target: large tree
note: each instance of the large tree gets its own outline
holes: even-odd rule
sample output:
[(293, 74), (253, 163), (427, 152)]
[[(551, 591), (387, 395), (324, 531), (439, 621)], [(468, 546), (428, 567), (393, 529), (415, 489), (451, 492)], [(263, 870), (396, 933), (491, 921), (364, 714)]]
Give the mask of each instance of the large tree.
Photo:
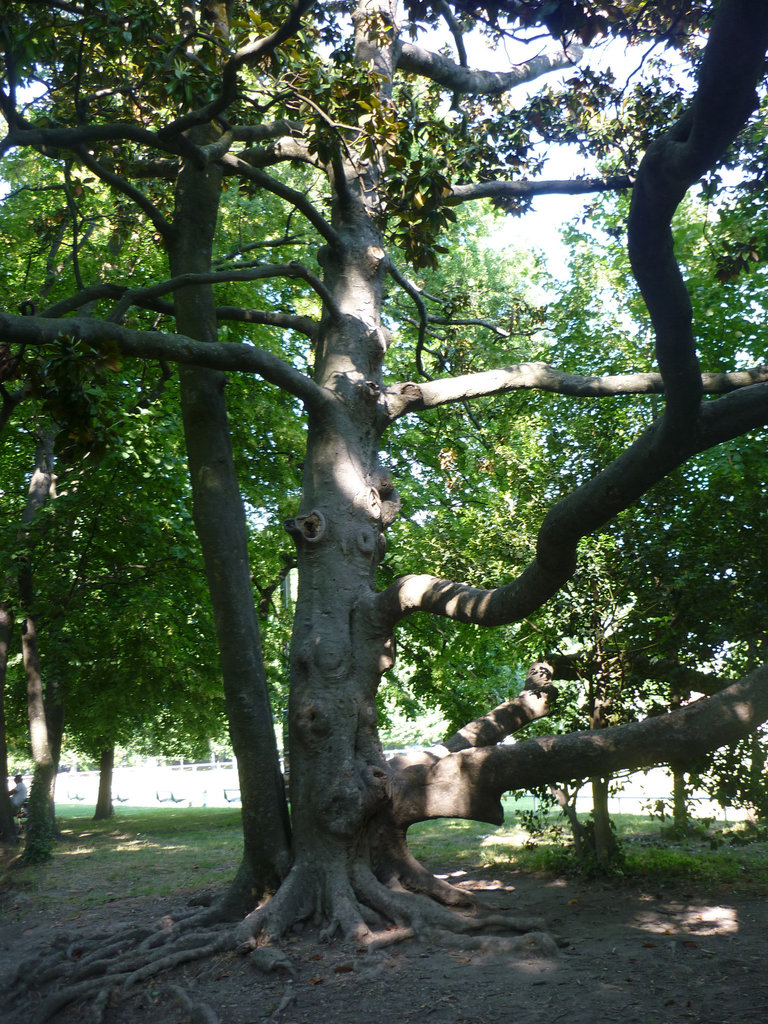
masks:
[[(194, 5), (128, 3), (5, 4), (2, 109), (8, 127), (0, 156), (26, 148), (67, 167), (69, 204), (76, 210), (93, 178), (113, 189), (125, 231), (137, 231), (164, 254), (166, 271), (151, 282), (115, 279), (109, 268), (40, 308), (0, 312), (0, 340), (10, 348), (52, 350), (75, 338), (85, 361), (89, 350), (177, 362), (195, 517), (213, 605), (230, 726), (241, 775), (246, 848), (229, 906), (242, 914), (270, 887), (278, 893), (248, 914), (240, 938), (275, 937), (305, 918), (364, 943), (382, 923), (451, 922), (442, 905), (467, 899), (412, 859), (404, 838), (410, 823), (441, 815), (500, 822), (503, 791), (659, 762), (723, 745), (768, 716), (765, 666), (712, 698), (659, 719), (502, 746), (498, 740), (548, 711), (552, 690), (547, 665), (536, 665), (520, 695), (463, 729), (436, 751), (387, 764), (377, 739), (376, 695), (383, 675), (394, 666), (397, 627), (416, 613), (488, 629), (521, 620), (547, 602), (574, 575), (580, 538), (602, 527), (692, 457), (768, 422), (766, 367), (711, 373), (700, 368), (689, 297), (674, 253), (671, 218), (690, 186), (742, 152), (758, 163), (762, 135), (751, 119), (758, 105), (768, 42), (768, 8), (750, 0), (658, 5), (531, 2), (473, 6), (415, 3), (398, 13), (388, 0), (335, 5), (205, 3)], [(417, 571), (379, 585), (387, 531), (401, 511), (386, 435), (398, 425), (457, 403), (485, 414), (520, 389), (602, 401), (629, 394), (663, 394), (662, 410), (619, 453), (563, 497), (554, 481), (530, 562), (510, 558), (507, 578), (490, 587), (480, 566), (473, 585)], [(414, 274), (438, 266), (457, 204), (488, 197), (515, 214), (546, 193), (587, 193), (631, 189), (626, 231), (632, 269), (653, 325), (656, 371), (629, 355), (623, 374), (582, 375), (539, 362), (491, 367), (479, 352), (472, 372), (459, 372), (437, 336), (468, 327), (459, 307), (439, 306)], [(225, 373), (252, 374), (291, 397), (282, 414), (308, 417), (301, 502), (284, 526), (295, 544), (299, 583), (290, 654), (290, 824), (280, 775), (248, 559), (248, 530), (227, 416)], [(607, 36), (676, 49), (677, 69), (622, 92), (607, 74), (591, 70), (582, 46)], [(474, 25), (500, 41), (528, 48), (506, 71), (469, 69), (463, 35)], [(540, 149), (570, 142), (600, 160), (601, 173), (568, 181), (542, 178)], [(281, 234), (248, 217), (248, 202), (267, 194), (284, 214)], [(433, 53), (411, 40), (440, 22), (456, 54)], [(407, 361), (396, 350), (404, 332), (402, 297), (409, 299), (418, 328)], [(31, 101), (21, 87), (36, 80), (45, 88)], [(300, 284), (292, 302), (283, 282)], [(542, 85), (557, 70), (565, 81)]]

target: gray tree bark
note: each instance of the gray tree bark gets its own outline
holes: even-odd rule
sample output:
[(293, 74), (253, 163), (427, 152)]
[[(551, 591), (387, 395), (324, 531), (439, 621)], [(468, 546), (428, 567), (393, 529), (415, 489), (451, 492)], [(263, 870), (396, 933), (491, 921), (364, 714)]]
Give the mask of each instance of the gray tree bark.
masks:
[[(278, 886), (288, 870), (290, 858), (288, 813), (274, 730), (250, 574), (246, 518), (234, 464), (225, 398), (226, 377), (221, 372), (187, 365), (180, 370), (182, 413), (193, 496), (193, 517), (203, 555), (217, 633), (229, 727), (238, 767), (242, 804), (244, 855), (227, 901), (234, 913), (249, 909), (260, 896)], [(176, 275), (210, 271), (212, 247), (221, 187), (221, 170), (215, 166), (201, 170), (188, 164), (179, 176), (174, 223), (169, 242), (171, 274)], [(196, 340), (213, 343), (216, 339), (216, 319), (212, 288), (180, 288), (174, 295), (178, 329)]]
[(5, 712), (5, 696), (7, 665), (13, 626), (13, 614), (7, 602), (0, 602), (0, 843), (17, 843), (18, 837), (13, 811), (5, 781), (8, 775), (8, 759)]
[(112, 787), (115, 753), (114, 744), (102, 751), (99, 761), (99, 781), (98, 792), (94, 816), (94, 820), (108, 820), (115, 814), (112, 799)]
[[(21, 643), (27, 690), (27, 706), (31, 747), (34, 764), (33, 780), (30, 792), (26, 842), (23, 857), (30, 862), (48, 859), (56, 833), (54, 793), (63, 728), (63, 698), (55, 681), (49, 681), (48, 693), (43, 679), (34, 603), (34, 578), (31, 551), (27, 551), (19, 566), (18, 575), (19, 607), (23, 617), (21, 623)], [(27, 531), (49, 497), (53, 484), (53, 431), (40, 432), (36, 441), (35, 466), (32, 474), (27, 501), (22, 517), (23, 528)]]

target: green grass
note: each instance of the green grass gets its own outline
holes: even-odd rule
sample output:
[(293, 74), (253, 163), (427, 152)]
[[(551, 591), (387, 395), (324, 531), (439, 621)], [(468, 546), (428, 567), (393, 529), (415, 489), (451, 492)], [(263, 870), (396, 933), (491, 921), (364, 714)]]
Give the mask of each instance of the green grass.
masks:
[(123, 809), (107, 822), (92, 821), (93, 807), (78, 805), (58, 805), (57, 810), (62, 839), (56, 846), (52, 860), (44, 864), (8, 872), (0, 883), (0, 888), (26, 889), (42, 912), (68, 898), (82, 907), (106, 904), (125, 897), (163, 896), (223, 886), (233, 875), (238, 865), (242, 847), (239, 809), (221, 808)]
[[(240, 811), (236, 808), (188, 808), (120, 809), (109, 822), (92, 822), (93, 808), (82, 805), (63, 805), (58, 808), (62, 837), (50, 863), (6, 872), (0, 879), (0, 892), (26, 891), (36, 912), (45, 913), (68, 901), (74, 910), (103, 905), (128, 897), (181, 895), (224, 886), (234, 875), (241, 854)], [(633, 880), (663, 883), (674, 879), (709, 885), (725, 884), (768, 885), (768, 841), (730, 843), (733, 835), (745, 837), (746, 831), (720, 824), (685, 839), (665, 833), (656, 819), (632, 815), (617, 815), (614, 819), (626, 858), (618, 876)], [(467, 871), (480, 867), (562, 875), (575, 869), (567, 847), (550, 837), (531, 846), (528, 834), (516, 824), (513, 802), (506, 801), (506, 823), (501, 828), (457, 820), (424, 822), (411, 828), (408, 838), (414, 855), (436, 871)], [(552, 823), (563, 820), (553, 813)]]
[[(614, 873), (628, 880), (663, 882), (674, 879), (709, 885), (723, 884), (768, 885), (768, 836), (752, 835), (746, 826), (721, 822), (699, 827), (688, 837), (675, 836), (656, 819), (642, 815), (619, 814), (612, 817), (624, 856), (623, 865)], [(434, 867), (468, 869), (476, 866), (499, 867), (536, 873), (558, 874), (575, 873), (578, 869), (569, 840), (570, 833), (559, 814), (553, 811), (548, 821), (555, 826), (562, 825), (561, 835), (532, 842), (528, 833), (516, 823), (514, 802), (505, 799), (505, 824), (499, 828), (476, 823), (452, 820), (420, 823), (409, 830), (409, 843), (414, 855)]]

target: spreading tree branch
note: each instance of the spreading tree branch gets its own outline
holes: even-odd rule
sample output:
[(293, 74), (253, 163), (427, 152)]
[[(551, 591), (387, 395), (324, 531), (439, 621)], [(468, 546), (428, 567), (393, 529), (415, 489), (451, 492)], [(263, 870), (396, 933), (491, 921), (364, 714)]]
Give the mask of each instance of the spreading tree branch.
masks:
[(496, 745), (513, 733), (518, 731), (531, 722), (547, 716), (559, 693), (552, 683), (553, 670), (551, 665), (545, 662), (536, 662), (529, 667), (523, 689), (516, 697), (499, 705), (491, 711), (467, 724), (438, 746), (447, 753), (454, 753), (462, 750)]
[(517, 743), (462, 751), (431, 762), (407, 766), (394, 775), (396, 817), (401, 828), (434, 817), (464, 817), (498, 825), (503, 822), (502, 794), (508, 791), (608, 774), (623, 769), (635, 770), (669, 762), (672, 751), (677, 760), (688, 761), (748, 735), (768, 717), (768, 666), (764, 665), (720, 692), (665, 715), (630, 724), (563, 735), (531, 738)]
[(106, 167), (92, 156), (80, 145), (72, 149), (84, 165), (100, 179), (117, 191), (123, 194), (133, 202), (148, 218), (155, 228), (163, 237), (167, 238), (170, 232), (170, 225), (155, 205), (140, 189), (112, 170)]
[(502, 201), (531, 198), (540, 195), (577, 195), (613, 191), (621, 191), (632, 187), (634, 181), (630, 175), (611, 175), (604, 177), (598, 177), (556, 180), (493, 181), (456, 185), (451, 186), (451, 197), (457, 201), (469, 201), (486, 198)]
[(505, 72), (495, 72), (471, 69), (444, 56), (427, 50), (411, 42), (403, 41), (398, 63), (399, 70), (425, 77), (455, 93), (487, 96), (500, 95), (520, 85), (533, 81), (545, 74), (572, 66), (582, 58), (583, 47), (573, 44), (568, 50), (539, 55)]
[[(170, 301), (142, 294), (142, 290), (133, 290), (124, 285), (105, 282), (89, 287), (52, 305), (41, 311), (41, 316), (48, 318), (59, 318), (100, 300), (107, 299), (118, 301), (130, 294), (130, 304), (139, 308), (152, 310), (167, 316), (175, 316), (175, 304)], [(314, 339), (317, 335), (318, 325), (312, 318), (294, 314), (236, 306), (218, 306), (215, 311), (218, 323), (227, 321), (257, 324), (295, 331)]]
[(286, 264), (259, 264), (246, 268), (234, 268), (203, 273), (180, 275), (141, 289), (127, 290), (121, 298), (118, 309), (112, 319), (119, 323), (125, 310), (130, 305), (147, 305), (162, 296), (183, 287), (235, 282), (247, 282), (278, 278), (297, 278), (305, 281), (321, 298), (330, 317), (338, 318), (341, 314), (332, 295), (319, 278), (302, 264), (293, 261)]
[[(637, 395), (664, 394), (665, 386), (661, 373), (643, 372), (598, 377), (567, 373), (542, 362), (533, 362), (423, 383), (406, 382), (388, 386), (382, 393), (391, 420), (412, 412), (417, 412), (447, 404), (485, 396), (498, 395), (518, 390), (538, 390), (581, 398), (598, 398), (632, 394)], [(707, 393), (722, 394), (752, 385), (768, 381), (768, 363), (744, 370), (718, 373), (709, 372), (701, 375), (701, 389)]]
[[(768, 385), (762, 382), (701, 406), (703, 384), (692, 335), (690, 301), (672, 249), (671, 219), (687, 188), (721, 157), (756, 105), (756, 84), (763, 77), (768, 36), (768, 7), (745, 0), (723, 0), (719, 7), (703, 60), (697, 92), (689, 109), (672, 129), (649, 147), (638, 174), (629, 226), (630, 258), (656, 329), (658, 359), (667, 397), (666, 411), (612, 464), (556, 504), (546, 516), (538, 535), (536, 557), (513, 583), (489, 591), (425, 575), (405, 577), (378, 596), (379, 611), (391, 623), (418, 609), (476, 624), (493, 625), (519, 620), (552, 596), (575, 571), (578, 540), (605, 524), (691, 456), (768, 422)], [(408, 384), (402, 390), (415, 398), (420, 389)]]
[(162, 359), (171, 362), (197, 365), (226, 371), (239, 370), (256, 373), (266, 381), (298, 397), (307, 407), (319, 405), (323, 400), (323, 392), (312, 380), (273, 354), (249, 345), (220, 342), (212, 343), (196, 341), (184, 335), (152, 331), (133, 330), (102, 320), (83, 318), (61, 318), (53, 319), (31, 316), (17, 316), (0, 312), (0, 342), (38, 346), (49, 344), (66, 337), (80, 339), (97, 349), (116, 346), (124, 356)]
[(693, 331), (691, 303), (675, 254), (670, 221), (689, 187), (720, 160), (757, 105), (756, 85), (764, 75), (766, 49), (768, 45), (768, 6), (745, 0), (723, 0), (717, 11), (701, 65), (698, 88), (689, 108), (671, 129), (650, 144), (637, 172), (628, 222), (628, 247), (633, 272), (647, 305), (655, 331), (657, 361), (666, 385), (667, 420), (671, 433), (690, 428), (701, 397), (701, 377)]
[(306, 194), (290, 187), (251, 165), (245, 160), (228, 152), (221, 161), (225, 174), (235, 175), (249, 179), (292, 205), (299, 210), (329, 244), (336, 249), (341, 248), (341, 241), (336, 231), (307, 198)]
[(768, 423), (768, 383), (760, 383), (703, 404), (694, 422), (694, 429), (672, 438), (662, 418), (653, 422), (613, 463), (551, 507), (539, 531), (536, 557), (512, 583), (493, 589), (481, 589), (424, 574), (403, 577), (376, 597), (377, 609), (385, 621), (392, 624), (415, 611), (424, 611), (476, 625), (495, 626), (523, 619), (552, 597), (575, 572), (577, 547), (580, 539), (598, 529), (632, 504), (650, 488), (693, 455)]

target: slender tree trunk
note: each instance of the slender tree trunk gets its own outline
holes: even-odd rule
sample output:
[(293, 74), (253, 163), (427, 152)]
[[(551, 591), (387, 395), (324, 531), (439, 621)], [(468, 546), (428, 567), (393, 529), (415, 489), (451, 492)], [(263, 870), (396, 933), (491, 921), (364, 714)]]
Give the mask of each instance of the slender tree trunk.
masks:
[(13, 615), (7, 603), (0, 601), (0, 843), (17, 843), (18, 837), (14, 815), (6, 782), (8, 775), (8, 761), (5, 710), (5, 695), (8, 657), (13, 627)]
[(103, 750), (100, 756), (99, 773), (99, 787), (94, 816), (94, 820), (107, 820), (113, 816), (114, 812), (112, 797), (112, 784), (115, 753), (114, 744)]
[(610, 777), (599, 777), (591, 777), (593, 808), (594, 836), (594, 852), (598, 863), (602, 865), (608, 864), (616, 851), (617, 845), (614, 832), (611, 826), (611, 820), (608, 808)]
[[(264, 893), (277, 887), (290, 865), (290, 826), (269, 698), (249, 566), (247, 526), (233, 458), (224, 390), (227, 378), (221, 373), (191, 366), (180, 369), (182, 412), (192, 488), (194, 522), (203, 554), (217, 633), (230, 733), (238, 766), (242, 802), (244, 857), (230, 894), (233, 911), (249, 907)], [(171, 273), (209, 272), (221, 183), (221, 171), (213, 165), (204, 171), (187, 166), (180, 175), (177, 191), (175, 229), (170, 249)], [(199, 286), (175, 294), (178, 331), (199, 340), (214, 341), (217, 335), (213, 291)]]
[(673, 779), (673, 820), (675, 828), (682, 832), (687, 831), (690, 823), (689, 819), (687, 797), (686, 779), (684, 770), (678, 765), (671, 766)]
[(585, 856), (585, 827), (578, 817), (575, 804), (579, 788), (572, 790), (558, 786), (550, 786), (549, 790), (557, 801), (563, 813), (568, 820), (571, 827), (575, 857), (580, 862)]
[[(617, 842), (612, 828), (608, 805), (610, 776), (597, 775), (590, 779), (593, 799), (594, 853), (597, 863), (601, 865), (607, 865), (615, 855), (617, 850)], [(610, 678), (610, 671), (604, 657), (602, 627), (598, 621), (596, 625), (596, 641), (595, 652), (598, 668), (596, 675), (592, 683), (590, 695), (590, 729), (605, 729), (608, 725), (608, 711), (610, 704), (608, 690)]]
[[(29, 810), (24, 858), (31, 862), (38, 862), (49, 858), (55, 835), (55, 808), (54, 797), (57, 763), (57, 754), (49, 730), (36, 621), (34, 611), (34, 585), (31, 550), (20, 562), (18, 576), (19, 604), (24, 617), (21, 624), (22, 651), (27, 687), (27, 706), (34, 770), (29, 802)], [(27, 503), (22, 518), (27, 535), (32, 522), (49, 497), (53, 482), (53, 434), (49, 431), (37, 438), (35, 464), (30, 485)], [(59, 730), (59, 750), (62, 730)]]

